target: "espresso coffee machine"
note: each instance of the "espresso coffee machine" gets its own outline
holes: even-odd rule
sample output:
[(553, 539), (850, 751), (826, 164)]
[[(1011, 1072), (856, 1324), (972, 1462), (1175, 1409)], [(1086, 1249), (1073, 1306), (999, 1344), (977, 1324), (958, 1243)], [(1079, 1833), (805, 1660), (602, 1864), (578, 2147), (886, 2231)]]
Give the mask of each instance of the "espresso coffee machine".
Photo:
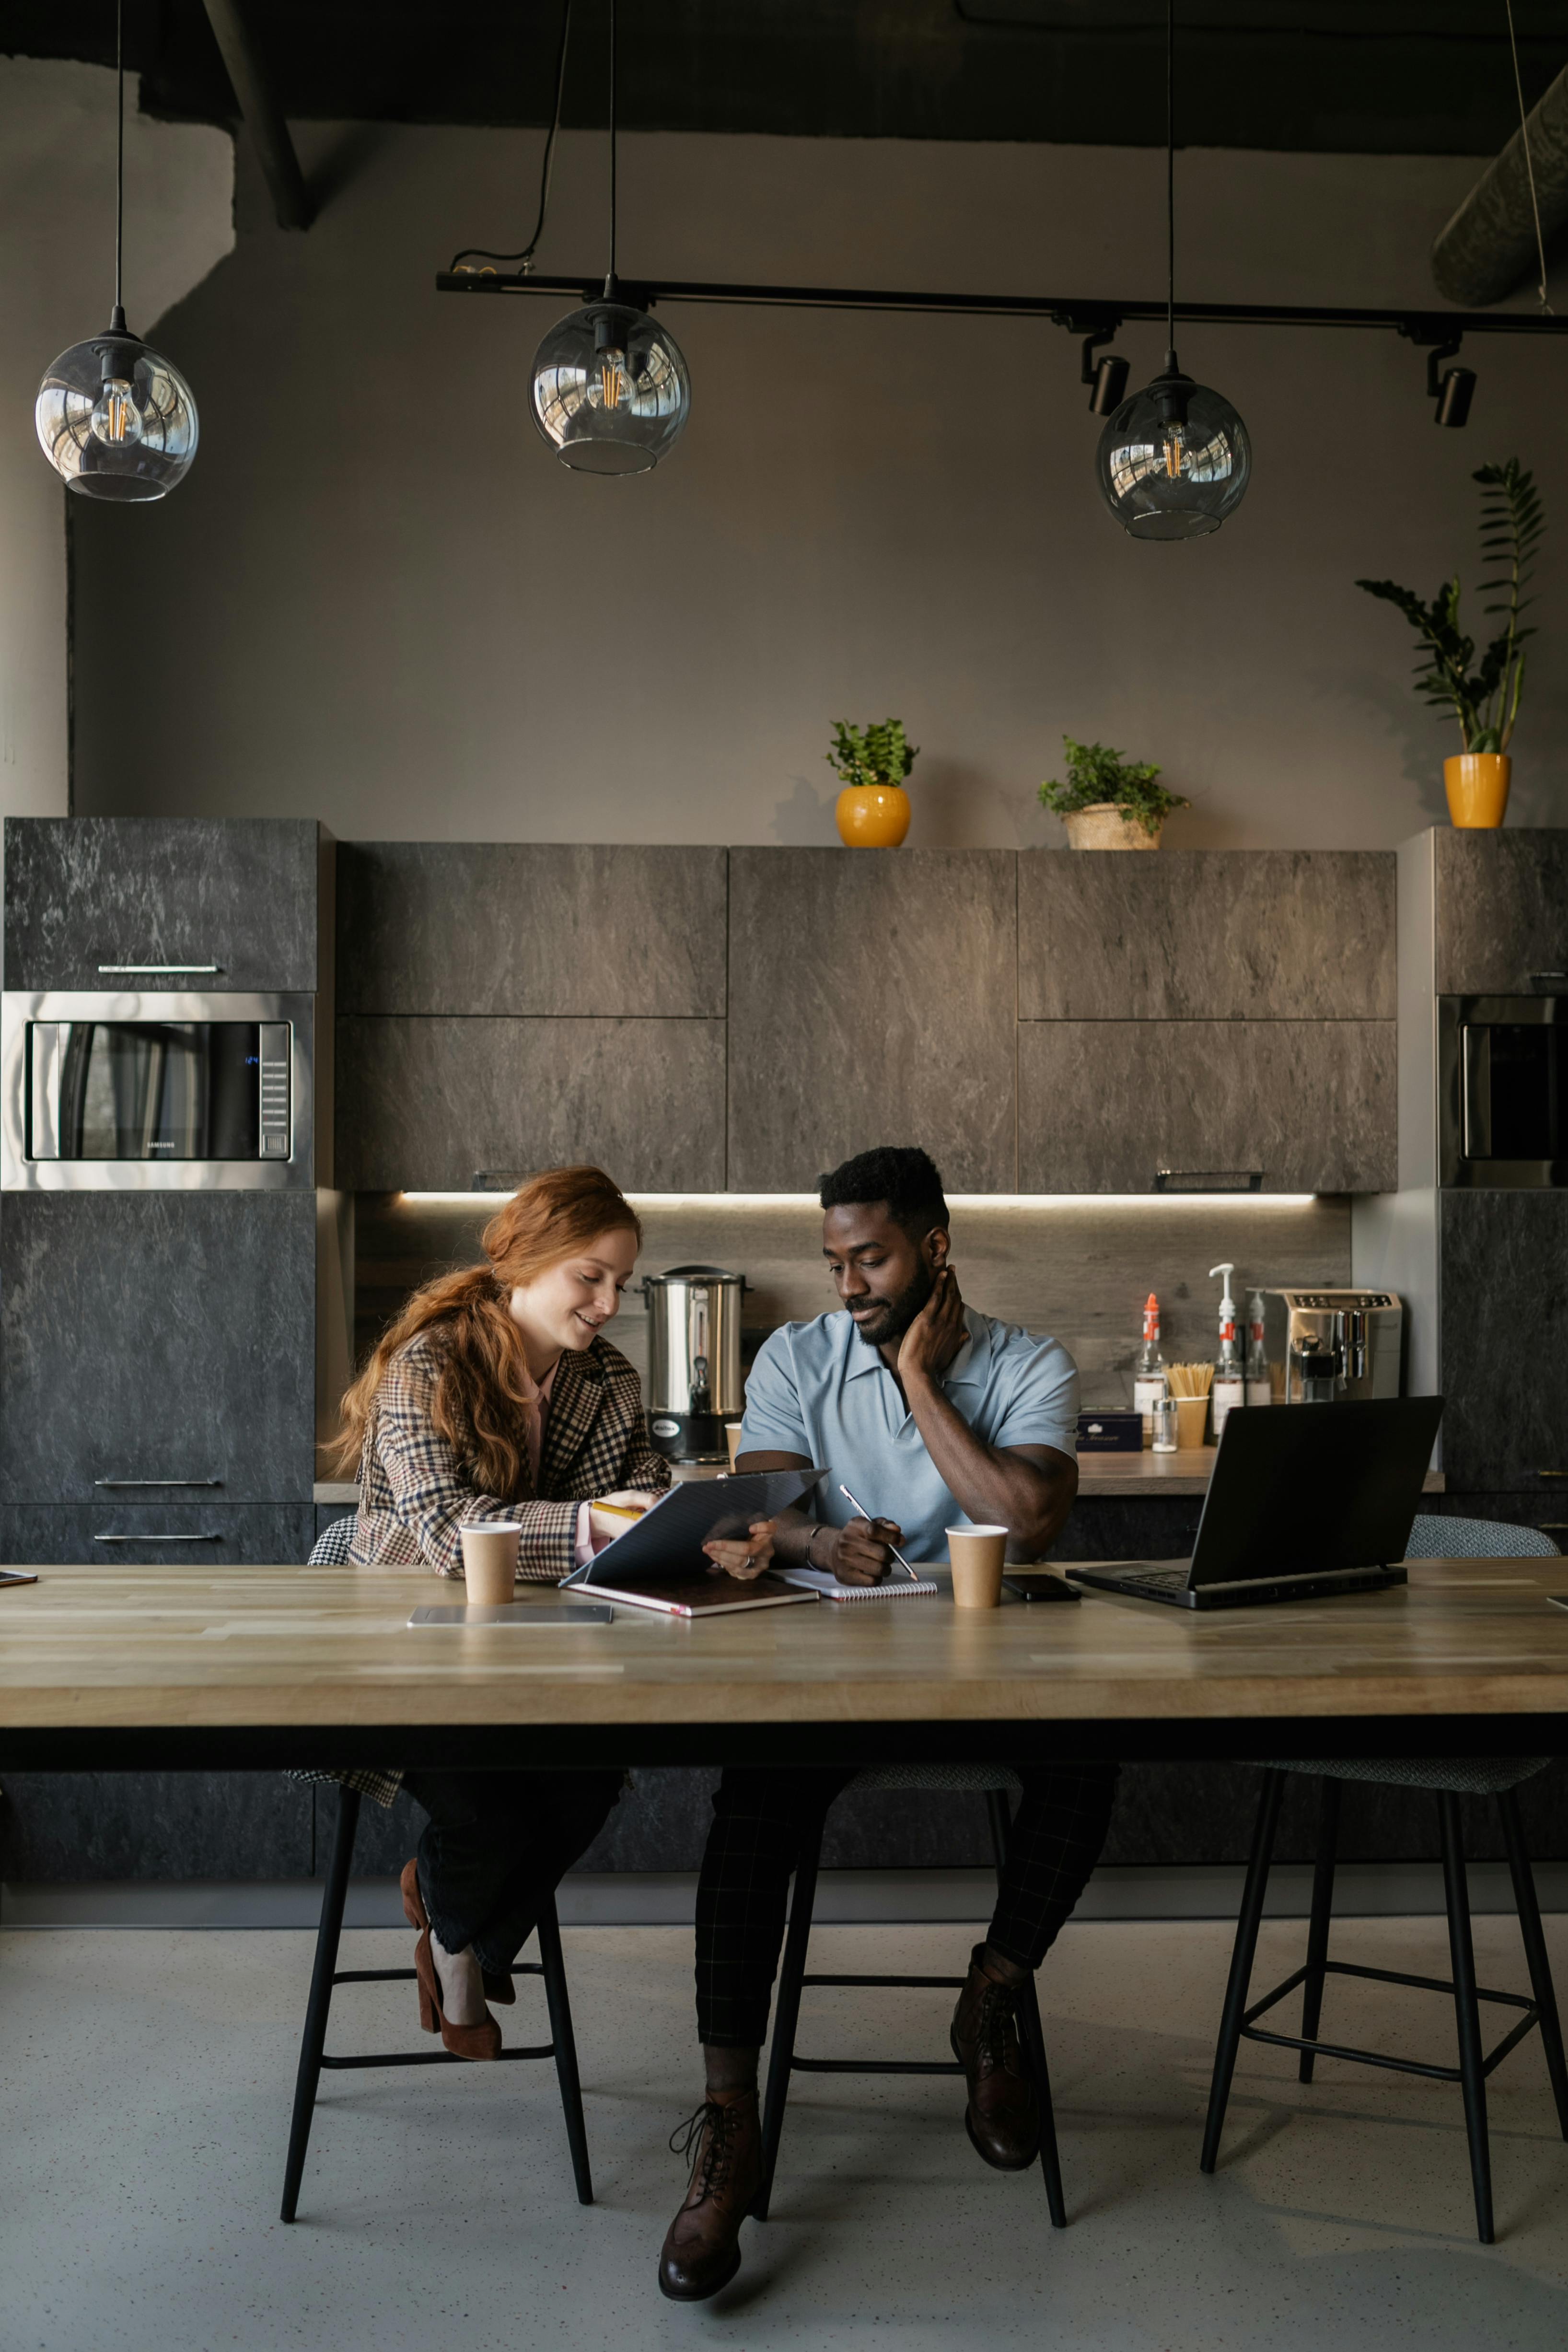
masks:
[(743, 1409), (740, 1343), (741, 1300), (747, 1286), (744, 1276), (713, 1266), (686, 1265), (643, 1279), (641, 1285), (649, 1319), (649, 1373), (645, 1398), (653, 1444), (674, 1463), (728, 1464), (724, 1423), (738, 1418)]
[(1273, 1403), (1355, 1401), (1396, 1397), (1400, 1392), (1404, 1307), (1393, 1293), (1368, 1289), (1264, 1289), (1264, 1344)]

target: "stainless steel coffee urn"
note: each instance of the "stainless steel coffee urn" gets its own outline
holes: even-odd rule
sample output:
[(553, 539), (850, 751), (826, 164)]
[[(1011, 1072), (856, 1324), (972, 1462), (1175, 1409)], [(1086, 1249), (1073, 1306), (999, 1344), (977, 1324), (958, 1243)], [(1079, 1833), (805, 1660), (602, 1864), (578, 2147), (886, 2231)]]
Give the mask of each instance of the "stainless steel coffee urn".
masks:
[(747, 1286), (744, 1276), (711, 1265), (684, 1265), (643, 1279), (642, 1287), (649, 1322), (647, 1408), (653, 1442), (671, 1461), (727, 1463), (724, 1423), (739, 1416), (743, 1408), (740, 1344), (741, 1300)]

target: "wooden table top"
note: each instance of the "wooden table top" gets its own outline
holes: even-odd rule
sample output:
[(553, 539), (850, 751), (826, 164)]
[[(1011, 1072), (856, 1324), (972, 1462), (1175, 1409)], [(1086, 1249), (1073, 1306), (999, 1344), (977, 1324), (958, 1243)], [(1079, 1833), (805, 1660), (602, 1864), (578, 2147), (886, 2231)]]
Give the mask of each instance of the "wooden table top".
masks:
[[(416, 1605), (461, 1602), (461, 1586), (423, 1574), (345, 1569), (92, 1566), (44, 1568), (37, 1585), (0, 1589), (0, 1749), (9, 1734), (135, 1727), (510, 1726), (822, 1725), (1127, 1723), (1176, 1727), (1240, 1719), (1493, 1718), (1555, 1717), (1568, 1729), (1568, 1613), (1545, 1597), (1568, 1586), (1568, 1562), (1531, 1559), (1411, 1562), (1408, 1586), (1379, 1593), (1203, 1613), (1090, 1594), (1075, 1606), (1005, 1601), (997, 1612), (958, 1612), (946, 1597), (842, 1606), (821, 1602), (693, 1622), (620, 1607), (609, 1628), (409, 1628)], [(520, 1588), (523, 1615), (553, 1592)]]

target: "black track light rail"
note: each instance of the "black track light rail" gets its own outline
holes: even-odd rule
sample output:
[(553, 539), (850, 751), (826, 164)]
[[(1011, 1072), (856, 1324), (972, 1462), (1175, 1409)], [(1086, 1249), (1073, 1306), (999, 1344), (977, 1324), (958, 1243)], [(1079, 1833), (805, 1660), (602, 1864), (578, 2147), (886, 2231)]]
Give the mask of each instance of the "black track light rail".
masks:
[[(1043, 296), (1009, 296), (663, 280), (638, 282), (621, 280), (620, 298), (636, 307), (651, 309), (658, 302), (998, 318), (1040, 318), (1078, 335), (1114, 333), (1124, 322), (1166, 320), (1166, 301), (1113, 301)], [(1193, 302), (1184, 299), (1174, 306), (1177, 320), (1216, 325), (1290, 326), (1396, 331), (1419, 346), (1456, 346), (1458, 337), (1472, 334), (1560, 335), (1568, 332), (1568, 317), (1526, 312)], [(585, 304), (603, 299), (603, 278), (486, 270), (438, 272), (435, 290), (444, 293), (529, 294), (572, 298)]]

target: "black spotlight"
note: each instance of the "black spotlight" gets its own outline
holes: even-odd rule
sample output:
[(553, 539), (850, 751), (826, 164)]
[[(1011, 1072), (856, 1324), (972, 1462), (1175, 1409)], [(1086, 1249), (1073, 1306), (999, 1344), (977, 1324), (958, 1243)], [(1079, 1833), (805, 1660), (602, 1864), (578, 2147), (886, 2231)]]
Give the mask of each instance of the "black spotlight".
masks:
[(1460, 428), (1467, 425), (1477, 380), (1474, 371), (1458, 366), (1448, 368), (1439, 375), (1441, 362), (1456, 355), (1461, 343), (1458, 335), (1429, 352), (1427, 363), (1427, 392), (1435, 404), (1435, 423), (1440, 426)]
[(1095, 359), (1096, 347), (1112, 340), (1117, 330), (1116, 323), (1100, 327), (1082, 338), (1081, 382), (1091, 388), (1089, 406), (1092, 415), (1110, 415), (1125, 399), (1130, 363), (1112, 352)]

